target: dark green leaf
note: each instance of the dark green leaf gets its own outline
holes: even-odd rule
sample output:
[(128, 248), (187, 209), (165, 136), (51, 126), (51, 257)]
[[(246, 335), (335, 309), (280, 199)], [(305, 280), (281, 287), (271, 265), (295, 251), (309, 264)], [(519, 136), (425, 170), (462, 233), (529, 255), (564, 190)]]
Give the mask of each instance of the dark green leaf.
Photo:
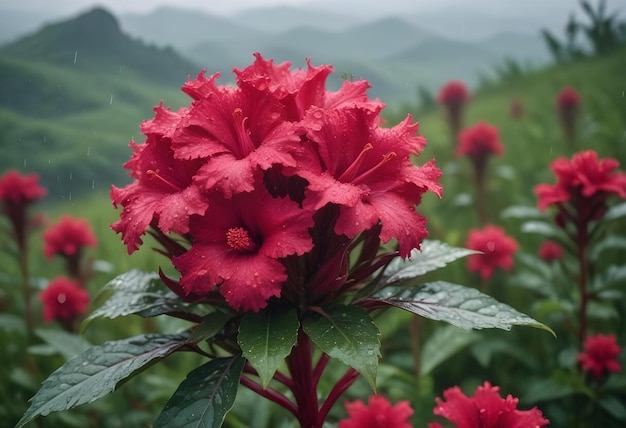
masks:
[(111, 291), (114, 293), (102, 306), (97, 309), (85, 320), (84, 324), (98, 317), (114, 318), (134, 314), (146, 317), (155, 316), (169, 312), (185, 310), (185, 305), (176, 294), (166, 288), (157, 274), (136, 270), (132, 270), (117, 277), (111, 281), (103, 288), (103, 292)]
[(237, 392), (239, 382), (245, 361), (240, 355), (235, 357), (215, 359), (191, 371), (180, 385), (168, 402), (154, 424), (154, 428), (217, 428), (221, 426), (228, 411), (232, 408)]
[(189, 341), (196, 343), (213, 337), (222, 329), (231, 317), (231, 315), (220, 311), (215, 311), (204, 316), (202, 321), (192, 332), (189, 337)]
[(314, 312), (308, 313), (302, 320), (302, 327), (304, 331), (323, 352), (360, 372), (375, 390), (376, 373), (380, 351), (379, 332), (368, 313), (358, 306), (335, 305), (324, 309), (324, 315)]
[(544, 329), (554, 334), (550, 328), (505, 304), (499, 302), (490, 296), (486, 295), (475, 289), (441, 281), (421, 285), (421, 286), (403, 290), (394, 295), (392, 290), (385, 290), (386, 296), (381, 294), (378, 300), (430, 319), (444, 321), (464, 329), (500, 328), (509, 331), (513, 325), (524, 325)]
[(614, 395), (610, 394), (606, 394), (598, 397), (598, 404), (608, 412), (616, 419), (623, 422), (626, 422), (626, 406), (623, 401), (623, 400)]
[(610, 221), (618, 219), (623, 217), (626, 216), (626, 202), (623, 202), (623, 203), (616, 205), (612, 207), (608, 210), (603, 218), (603, 220), (608, 221)]
[(45, 380), (41, 388), (31, 400), (31, 405), (18, 423), (16, 428), (22, 427), (28, 422), (41, 415), (45, 416), (51, 412), (70, 409), (81, 404), (92, 402), (113, 391), (119, 382), (158, 358), (163, 358), (183, 346), (188, 339), (183, 335), (143, 335), (128, 339), (111, 342), (107, 342), (100, 346), (93, 347), (68, 361)]
[(513, 218), (525, 219), (532, 218), (541, 218), (545, 216), (544, 214), (535, 207), (527, 206), (521, 206), (511, 206), (503, 210), (500, 214), (500, 218), (504, 219)]
[(290, 352), (297, 339), (299, 324), (296, 309), (272, 308), (268, 307), (256, 313), (247, 313), (241, 321), (237, 340), (242, 350), (244, 355), (256, 370), (260, 378), (263, 388), (267, 387), (275, 372)]
[(444, 267), (449, 263), (463, 257), (473, 254), (481, 254), (480, 252), (463, 248), (452, 247), (439, 241), (429, 240), (424, 240), (421, 245), (421, 250), (413, 250), (410, 255), (410, 259), (403, 260), (399, 257), (395, 258), (387, 267), (381, 280), (381, 286), (392, 284), (403, 280), (412, 279), (431, 271)]
[(427, 375), (435, 368), (479, 338), (478, 333), (463, 331), (453, 326), (444, 326), (436, 329), (433, 333), (424, 343), (422, 347), (420, 365), (420, 375)]
[(589, 257), (593, 260), (597, 260), (601, 254), (605, 251), (610, 250), (626, 250), (626, 237), (620, 236), (611, 235), (599, 242), (591, 249)]
[(92, 346), (88, 341), (81, 336), (60, 330), (48, 330), (38, 329), (34, 332), (58, 353), (62, 355), (67, 360), (85, 351)]

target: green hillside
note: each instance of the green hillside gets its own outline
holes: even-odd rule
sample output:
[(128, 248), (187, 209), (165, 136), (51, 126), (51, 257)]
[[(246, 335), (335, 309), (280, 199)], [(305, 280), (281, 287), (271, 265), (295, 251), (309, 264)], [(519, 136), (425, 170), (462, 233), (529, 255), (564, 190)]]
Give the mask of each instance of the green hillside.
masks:
[[(118, 167), (129, 157), (128, 142), (133, 138), (141, 139), (139, 124), (153, 115), (151, 108), (162, 100), (175, 109), (189, 101), (179, 89), (189, 74), (195, 75), (200, 69), (168, 50), (160, 50), (133, 40), (121, 33), (114, 18), (103, 10), (97, 9), (66, 22), (47, 26), (39, 32), (0, 49), (0, 81), (3, 89), (0, 93), (0, 172), (16, 167), (25, 172), (37, 172), (50, 192), (50, 200), (65, 200), (95, 190), (107, 190), (111, 183), (125, 183), (126, 173)], [(83, 52), (77, 60), (73, 62), (73, 52)]]

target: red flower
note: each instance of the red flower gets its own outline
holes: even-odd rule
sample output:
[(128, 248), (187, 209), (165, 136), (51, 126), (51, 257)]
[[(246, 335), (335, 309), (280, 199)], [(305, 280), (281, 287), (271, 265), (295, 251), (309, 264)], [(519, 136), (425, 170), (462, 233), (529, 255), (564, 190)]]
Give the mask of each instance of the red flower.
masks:
[(550, 261), (559, 260), (563, 258), (563, 249), (561, 245), (555, 242), (551, 241), (544, 241), (540, 247), (538, 253), (540, 258), (546, 261)]
[(287, 279), (286, 269), (279, 259), (292, 255), (301, 255), (313, 248), (308, 229), (314, 225), (311, 211), (301, 209), (292, 201), (279, 198), (274, 199), (262, 188), (252, 192), (235, 195), (229, 200), (216, 194), (211, 200), (211, 207), (204, 217), (194, 216), (190, 223), (190, 234), (194, 239), (191, 249), (173, 260), (175, 266), (182, 274), (181, 285), (187, 294), (205, 295), (218, 285), (219, 290), (233, 308), (244, 311), (257, 311), (266, 306), (269, 297), (280, 295), (282, 283)]
[[(542, 416), (542, 412), (535, 407), (527, 411), (517, 410), (518, 399), (508, 395), (503, 399), (499, 393), (499, 387), (490, 385), (489, 381), (478, 387), (473, 397), (467, 397), (457, 385), (442, 392), (445, 400), (436, 399), (437, 404), (432, 413), (443, 417), (456, 424), (457, 428), (516, 428), (543, 427), (548, 425), (549, 421)], [(434, 428), (442, 425), (430, 423), (429, 428)]]
[(332, 71), (332, 66), (324, 65), (317, 67), (312, 66), (307, 58), (307, 70), (290, 70), (291, 65), (288, 61), (276, 66), (272, 60), (265, 60), (259, 53), (255, 53), (256, 62), (242, 70), (234, 69), (239, 85), (251, 85), (262, 91), (268, 91), (285, 106), (287, 120), (294, 121), (302, 119), (305, 113), (310, 107), (314, 106), (326, 109), (336, 109), (344, 106), (357, 105), (365, 107), (375, 108), (383, 104), (379, 102), (370, 100), (365, 92), (370, 86), (368, 82), (364, 80), (353, 81), (344, 80), (342, 87), (336, 92), (326, 90), (325, 85), (327, 77)]
[(69, 256), (73, 256), (79, 252), (83, 246), (89, 246), (94, 247), (97, 245), (97, 241), (90, 226), (86, 219), (78, 218), (73, 218), (64, 214), (57, 223), (44, 232), (43, 236), (44, 242), (44, 253), (47, 259), (51, 259), (58, 254)]
[(469, 93), (464, 82), (457, 80), (451, 80), (445, 85), (441, 88), (439, 93), (437, 97), (437, 101), (441, 104), (448, 105), (461, 105), (466, 103), (470, 98)]
[(113, 230), (122, 234), (122, 239), (127, 246), (129, 254), (136, 250), (142, 242), (141, 237), (153, 221), (164, 232), (186, 233), (188, 229), (189, 216), (193, 214), (203, 214), (209, 206), (199, 187), (193, 184), (192, 180), (203, 162), (196, 160), (185, 160), (175, 159), (171, 146), (171, 139), (182, 114), (187, 110), (181, 110), (174, 114), (160, 105), (155, 108), (155, 118), (142, 124), (142, 132), (148, 136), (145, 144), (138, 145), (131, 141), (130, 146), (133, 150), (133, 156), (123, 167), (131, 170), (130, 175), (135, 178), (134, 182), (124, 188), (111, 187), (111, 196), (114, 206), (122, 205), (123, 209), (120, 220), (112, 225)]
[(424, 218), (415, 212), (415, 208), (425, 191), (430, 190), (440, 196), (442, 190), (437, 181), (441, 174), (432, 161), (421, 167), (415, 167), (409, 155), (418, 155), (426, 143), (424, 138), (416, 135), (418, 124), (412, 122), (410, 117), (393, 128), (379, 128), (377, 111), (356, 107), (333, 110), (324, 110), (313, 107), (308, 112), (304, 122), (308, 138), (313, 145), (308, 147), (311, 151), (302, 161), (307, 166), (294, 172), (310, 182), (305, 205), (317, 210), (329, 203), (340, 205), (340, 214), (335, 227), (335, 232), (351, 238), (381, 222), (383, 226), (379, 236), (384, 243), (395, 237), (399, 244), (400, 254), (405, 258), (427, 235)]
[(47, 190), (39, 186), (38, 182), (39, 178), (37, 174), (32, 173), (24, 176), (15, 170), (10, 170), (0, 177), (0, 200), (4, 202), (5, 206), (14, 205), (25, 205), (34, 201), (47, 195)]
[(81, 315), (86, 312), (89, 302), (89, 296), (88, 292), (81, 288), (77, 282), (64, 277), (58, 277), (50, 282), (46, 288), (40, 294), (40, 298), (43, 303), (44, 309), (44, 320), (48, 322), (55, 320), (66, 320), (74, 318)]
[(582, 220), (587, 221), (600, 218), (606, 209), (605, 202), (609, 195), (615, 194), (622, 199), (626, 198), (626, 173), (612, 171), (620, 166), (618, 161), (612, 158), (608, 158), (600, 160), (596, 152), (591, 149), (574, 154), (570, 162), (567, 158), (559, 158), (552, 162), (551, 168), (557, 177), (557, 183), (553, 185), (547, 184), (539, 184), (534, 189), (539, 199), (538, 206), (540, 210), (544, 210), (549, 206), (553, 204), (561, 205), (567, 203), (571, 204), (575, 212)]
[[(228, 198), (237, 193), (253, 191), (253, 182), (266, 170), (275, 165), (296, 166), (293, 154), (300, 151), (300, 139), (295, 124), (286, 120), (285, 107), (267, 90), (261, 90), (243, 82), (236, 88), (215, 85), (214, 81), (220, 74), (213, 75), (207, 80), (201, 72), (195, 82), (187, 82), (183, 90), (187, 91), (192, 87), (197, 98), (181, 121), (172, 141), (172, 148), (177, 159), (202, 159), (203, 163), (195, 178), (207, 191), (218, 190)], [(201, 84), (202, 92), (196, 89)]]
[(615, 335), (607, 335), (600, 334), (586, 338), (584, 346), (585, 352), (579, 354), (578, 360), (581, 364), (584, 371), (590, 371), (598, 379), (606, 372), (614, 373), (621, 372), (621, 366), (617, 360), (617, 356), (620, 354), (621, 350), (616, 341)]
[(483, 279), (489, 279), (498, 267), (510, 272), (514, 265), (513, 255), (516, 251), (518, 247), (516, 240), (512, 237), (506, 235), (504, 229), (493, 225), (489, 225), (481, 230), (470, 230), (468, 239), (466, 243), (466, 247), (473, 250), (482, 251), (484, 254), (473, 255), (469, 256), (467, 264), (468, 271), (478, 271)]
[(386, 398), (374, 395), (370, 397), (367, 406), (359, 400), (352, 402), (346, 402), (345, 405), (349, 418), (339, 421), (338, 428), (410, 428), (413, 426), (406, 421), (414, 412), (411, 408), (408, 401), (402, 401), (393, 406), (390, 403)]
[(573, 88), (569, 86), (565, 86), (556, 97), (558, 107), (561, 109), (566, 108), (579, 107), (581, 100), (581, 98), (578, 92)]
[(490, 155), (502, 155), (504, 151), (504, 147), (499, 140), (499, 134), (497, 128), (484, 122), (478, 122), (475, 126), (464, 129), (459, 136), (459, 143), (456, 149), (456, 155), (467, 155), (476, 165), (483, 166)]

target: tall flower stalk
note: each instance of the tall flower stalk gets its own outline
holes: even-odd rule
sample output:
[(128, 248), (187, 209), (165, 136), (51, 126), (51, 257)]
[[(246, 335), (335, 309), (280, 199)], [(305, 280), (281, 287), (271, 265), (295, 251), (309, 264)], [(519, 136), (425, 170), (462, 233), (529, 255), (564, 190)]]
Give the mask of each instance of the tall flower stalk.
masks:
[(3, 212), (9, 219), (11, 226), (11, 237), (17, 246), (18, 261), (22, 282), (22, 288), (25, 307), (25, 313), (27, 329), (30, 334), (33, 330), (33, 319), (28, 261), (28, 234), (37, 222), (29, 216), (28, 209), (33, 203), (47, 194), (47, 190), (38, 184), (39, 179), (36, 174), (21, 175), (17, 170), (10, 170), (0, 177), (0, 199), (3, 203)]
[(541, 211), (553, 205), (557, 208), (555, 223), (564, 230), (574, 246), (578, 262), (579, 312), (578, 340), (581, 350), (587, 336), (587, 309), (590, 297), (588, 290), (589, 273), (589, 263), (588, 252), (598, 227), (608, 208), (608, 201), (611, 196), (626, 198), (626, 173), (615, 171), (619, 166), (617, 160), (610, 158), (600, 159), (595, 151), (589, 150), (574, 154), (571, 160), (563, 157), (556, 159), (550, 166), (557, 178), (557, 184), (540, 184), (534, 188), (538, 198), (538, 206)]

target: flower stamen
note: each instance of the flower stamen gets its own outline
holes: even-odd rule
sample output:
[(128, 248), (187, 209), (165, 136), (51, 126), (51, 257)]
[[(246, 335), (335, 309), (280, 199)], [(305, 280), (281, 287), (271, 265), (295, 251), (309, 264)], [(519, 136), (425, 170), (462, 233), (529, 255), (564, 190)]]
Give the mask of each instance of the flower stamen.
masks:
[(375, 173), (378, 169), (388, 162), (397, 157), (397, 155), (395, 152), (391, 152), (384, 155), (379, 163), (375, 165), (351, 181), (353, 184), (357, 184), (366, 180), (370, 176)]
[(258, 245), (251, 237), (249, 233), (245, 228), (241, 227), (235, 227), (233, 228), (229, 228), (226, 234), (226, 239), (227, 245), (231, 248), (236, 251), (243, 252), (254, 252), (258, 249)]
[(373, 145), (371, 143), (367, 143), (357, 157), (352, 163), (341, 175), (338, 179), (338, 181), (343, 182), (352, 182), (354, 177), (358, 171), (360, 167), (367, 152), (373, 149)]
[(157, 171), (153, 170), (147, 170), (146, 173), (151, 179), (157, 179), (158, 181), (166, 186), (176, 192), (179, 192), (183, 190), (181, 187), (164, 178), (163, 176), (159, 174), (158, 169)]
[(256, 147), (250, 136), (250, 134), (246, 127), (246, 122), (249, 118), (244, 116), (241, 108), (236, 108), (232, 114), (234, 122), (234, 127), (237, 139), (233, 152), (241, 159), (245, 157), (256, 149)]

